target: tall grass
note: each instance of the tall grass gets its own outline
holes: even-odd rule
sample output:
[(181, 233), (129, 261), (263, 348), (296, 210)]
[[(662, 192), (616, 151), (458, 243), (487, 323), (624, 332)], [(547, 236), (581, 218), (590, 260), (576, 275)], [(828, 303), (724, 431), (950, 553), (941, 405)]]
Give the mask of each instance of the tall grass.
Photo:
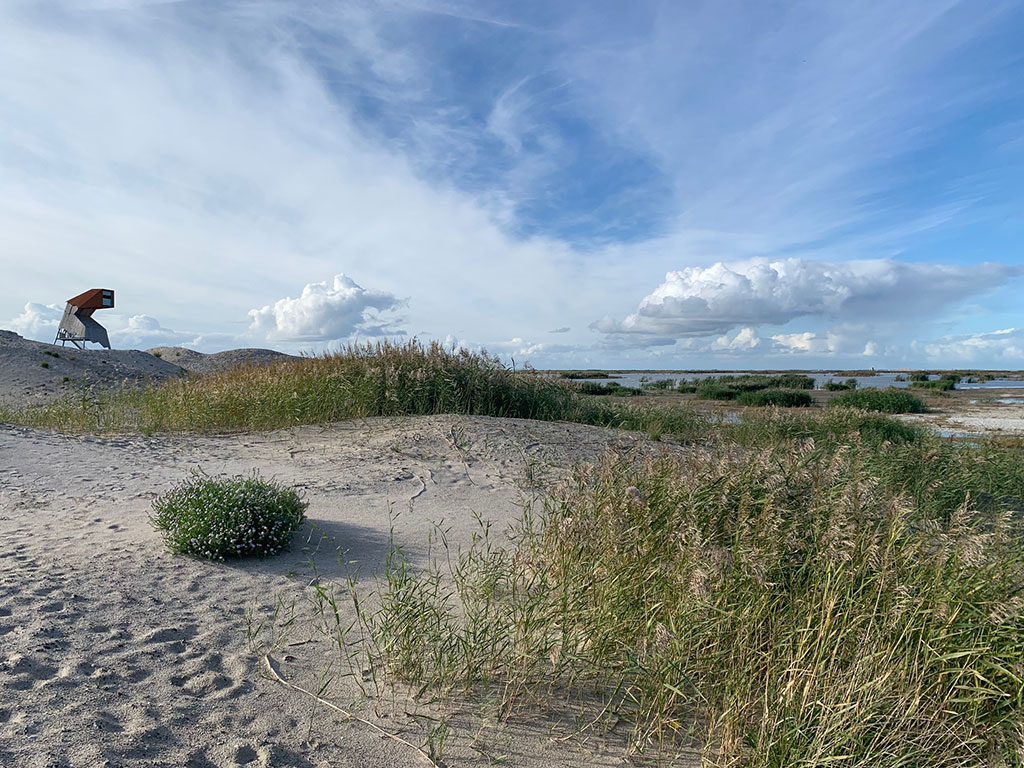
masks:
[(979, 515), (959, 481), (932, 506), (923, 506), (878, 475), (888, 451), (851, 443), (824, 452), (810, 440), (757, 451), (737, 451), (729, 446), (654, 461), (610, 454), (599, 466), (581, 468), (526, 524), (512, 552), (492, 545), (485, 536), (452, 561), (451, 572), (415, 572), (396, 555), (389, 564), (382, 609), (367, 619), (383, 661), (396, 676), (415, 680), (424, 690), (488, 692), (504, 713), (541, 701), (576, 701), (591, 710), (590, 725), (628, 722), (636, 750), (667, 749), (689, 740), (703, 745), (707, 764), (757, 766), (1020, 766), (1024, 752), (1024, 564), (1019, 513), (1005, 511), (1011, 501), (1019, 510), (1024, 487), (1000, 482), (990, 514)]
[(885, 389), (868, 389), (847, 391), (832, 399), (828, 404), (834, 406), (856, 408), (887, 413), (920, 413), (924, 411), (924, 405), (920, 399), (904, 391), (894, 388)]
[(170, 380), (154, 386), (113, 391), (86, 391), (40, 406), (22, 408), (0, 407), (0, 420), (68, 431), (192, 431), (261, 430), (365, 417), (449, 413), (552, 420), (568, 420), (597, 425), (647, 429), (648, 421), (698, 424), (699, 416), (680, 406), (663, 416), (645, 408), (600, 402), (581, 395), (573, 384), (532, 372), (508, 370), (497, 358), (482, 354), (444, 349), (438, 342), (426, 346), (414, 341), (400, 345), (385, 343), (349, 347), (338, 353), (263, 366), (247, 366), (199, 377)]
[(805, 390), (764, 389), (753, 391), (742, 392), (737, 396), (736, 401), (739, 405), (758, 406), (795, 407), (809, 407), (812, 403), (812, 395)]

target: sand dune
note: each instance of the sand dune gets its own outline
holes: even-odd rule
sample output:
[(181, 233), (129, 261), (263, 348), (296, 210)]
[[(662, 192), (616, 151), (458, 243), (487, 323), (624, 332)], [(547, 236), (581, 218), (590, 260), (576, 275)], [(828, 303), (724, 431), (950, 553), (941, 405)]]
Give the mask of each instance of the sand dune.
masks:
[(224, 370), (243, 364), (263, 364), (298, 358), (268, 349), (243, 349), (207, 354), (180, 347), (157, 347), (148, 351), (92, 348), (81, 350), (71, 346), (61, 346), (29, 340), (11, 331), (0, 330), (0, 404), (33, 404), (66, 395), (73, 395), (85, 389), (103, 389), (137, 385), (190, 374), (201, 374)]
[(182, 347), (157, 347), (148, 350), (148, 353), (180, 367), (191, 373), (211, 373), (229, 369), (239, 365), (266, 364), (289, 360), (295, 360), (300, 358), (272, 350), (259, 348), (246, 348), (207, 354)]
[[(517, 517), (527, 477), (549, 476), (579, 459), (591, 458), (611, 445), (647, 444), (640, 437), (576, 425), (459, 417), (374, 420), (253, 435), (213, 437), (72, 437), (6, 425), (0, 434), (0, 766), (402, 766), (423, 764), (409, 748), (381, 737), (360, 723), (340, 723), (339, 718), (267, 678), (247, 643), (245, 611), (252, 602), (267, 609), (278, 595), (304, 606), (312, 579), (339, 582), (355, 571), (368, 589), (389, 545), (390, 516), (396, 514), (395, 541), (421, 563), (432, 524), (443, 520), (453, 544), (468, 542), (476, 527), (474, 512), (494, 521), (497, 531)], [(255, 469), (303, 489), (310, 503), (309, 520), (292, 551), (275, 558), (217, 565), (167, 553), (147, 522), (151, 501), (194, 466), (211, 473), (237, 473)], [(508, 765), (617, 765), (621, 757), (600, 757), (594, 747), (552, 742), (542, 724), (496, 733), (494, 752), (509, 753)], [(371, 702), (339, 678), (330, 688), (331, 699), (419, 745), (423, 730), (407, 713), (409, 702)], [(278, 659), (280, 674), (315, 690), (330, 648), (320, 640), (292, 648)], [(464, 739), (450, 745), (450, 765), (487, 765), (484, 753)]]
[(109, 388), (160, 380), (185, 374), (181, 367), (139, 350), (78, 349), (71, 346), (60, 346), (28, 340), (13, 332), (0, 330), (0, 403), (17, 404), (39, 402), (58, 396), (72, 394), (89, 387)]

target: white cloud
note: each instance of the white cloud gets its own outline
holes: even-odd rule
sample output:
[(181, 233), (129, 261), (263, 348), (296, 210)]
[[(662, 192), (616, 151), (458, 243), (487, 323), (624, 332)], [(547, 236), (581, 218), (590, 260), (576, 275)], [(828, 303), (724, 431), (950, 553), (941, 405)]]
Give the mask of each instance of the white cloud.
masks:
[[(693, 267), (667, 273), (665, 281), (641, 301), (637, 311), (619, 322), (607, 316), (591, 326), (607, 334), (643, 334), (681, 338), (725, 333), (740, 326), (781, 325), (799, 317), (869, 317), (873, 319), (932, 315), (951, 303), (997, 288), (1023, 272), (1020, 267), (989, 263), (968, 266), (900, 262), (884, 259), (838, 262), (814, 261), (793, 258), (773, 261), (762, 259), (727, 264), (719, 262), (707, 268)], [(799, 340), (807, 334), (789, 334), (779, 343), (801, 349), (811, 342)]]
[(36, 340), (52, 341), (55, 336), (63, 314), (64, 306), (56, 304), (46, 305), (34, 302), (25, 303), (23, 312), (9, 321), (7, 325), (13, 330), (24, 337)]
[[(192, 337), (192, 333), (131, 326), (129, 317), (156, 316), (169, 327), (202, 329), (194, 344), (247, 344), (242, 320), (253, 306), (260, 332), (281, 339), (296, 329), (317, 336), (346, 330), (286, 310), (283, 331), (274, 312), (280, 298), (343, 267), (376, 290), (410, 298), (403, 326), (427, 338), (536, 339), (565, 327), (565, 346), (603, 366), (617, 360), (644, 367), (675, 354), (711, 354), (690, 335), (727, 336), (716, 351), (733, 355), (749, 340), (739, 330), (794, 317), (869, 315), (889, 316), (905, 299), (925, 316), (935, 300), (976, 282), (970, 266), (946, 279), (926, 271), (880, 293), (856, 289), (849, 300), (786, 281), (780, 293), (712, 286), (652, 300), (623, 321), (668, 267), (723, 262), (748, 277), (736, 259), (775, 253), (827, 254), (829, 269), (839, 258), (891, 255), (970, 217), (992, 215), (977, 199), (1003, 191), (989, 166), (972, 167), (971, 185), (948, 175), (923, 199), (901, 193), (927, 163), (901, 162), (975, 107), (1004, 97), (1007, 49), (989, 49), (988, 67), (965, 66), (1000, 22), (1001, 8), (918, 0), (898, 9), (823, 2), (813, 15), (774, 6), (755, 20), (741, 4), (641, 4), (622, 9), (562, 5), (538, 18), (526, 4), (491, 12), (460, 0), (328, 3), (291, 0), (156, 5), (143, 0), (14, 0), (0, 4), (0, 270), (22, 295), (0, 295), (0, 316), (13, 316), (28, 298), (50, 300), (98, 283), (115, 288), (124, 313), (124, 339)], [(621, 242), (588, 243), (606, 220), (630, 220), (653, 202), (660, 212)], [(451, 69), (454, 52), (481, 65), (470, 82)], [(594, 346), (586, 324), (607, 311), (603, 337)], [(909, 323), (893, 343), (937, 334)], [(770, 354), (775, 346), (765, 333), (749, 360)], [(508, 59), (502, 30), (513, 27), (517, 56)], [(371, 314), (347, 319), (384, 330)], [(35, 329), (51, 321), (41, 316), (18, 321)], [(626, 169), (590, 179), (588, 168)]]
[(741, 353), (748, 352), (756, 349), (762, 345), (762, 340), (753, 328), (745, 327), (732, 336), (724, 335), (717, 338), (710, 346), (710, 350), (714, 352)]
[(943, 365), (957, 366), (966, 363), (982, 363), (987, 366), (999, 367), (1004, 366), (1019, 366), (1024, 363), (1024, 329), (1016, 328), (1008, 328), (985, 333), (948, 336), (920, 345), (928, 358)]
[[(198, 349), (209, 345), (209, 341), (193, 332), (179, 332), (162, 326), (156, 318), (142, 314), (130, 316), (111, 311), (105, 311), (95, 315), (94, 319), (106, 328), (113, 348), (147, 349), (155, 346), (184, 345)], [(25, 306), (23, 312), (5, 324), (24, 337), (38, 341), (53, 342), (65, 306), (54, 304), (46, 305), (29, 301)], [(238, 338), (232, 338), (230, 342), (237, 342)], [(217, 339), (222, 343), (228, 339)]]
[(390, 293), (366, 290), (344, 274), (338, 274), (332, 280), (306, 284), (298, 298), (285, 297), (270, 305), (249, 311), (250, 331), (272, 341), (328, 341), (347, 338), (355, 334), (370, 336), (401, 335), (405, 332), (393, 327), (379, 317), (377, 313), (393, 311), (404, 303)]

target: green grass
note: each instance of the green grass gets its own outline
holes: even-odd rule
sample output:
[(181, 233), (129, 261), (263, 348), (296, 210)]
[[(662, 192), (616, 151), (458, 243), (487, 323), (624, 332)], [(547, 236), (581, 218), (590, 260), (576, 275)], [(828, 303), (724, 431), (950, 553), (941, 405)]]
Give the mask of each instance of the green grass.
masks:
[[(382, 665), (432, 695), (471, 692), (475, 698), (491, 696), (500, 712), (573, 703), (592, 712), (583, 719), (597, 728), (617, 722), (633, 729), (633, 747), (660, 756), (687, 742), (703, 746), (707, 764), (754, 766), (911, 766), (1020, 765), (1024, 659), (1024, 566), (1019, 509), (1024, 497), (1019, 475), (992, 474), (994, 501), (985, 513), (975, 513), (967, 476), (928, 472), (932, 503), (923, 507), (894, 479), (891, 465), (909, 470), (911, 457), (851, 441), (830, 451), (797, 440), (758, 451), (737, 452), (728, 446), (657, 460), (612, 453), (599, 466), (582, 468), (549, 496), (542, 510), (528, 517), (512, 551), (479, 537), (471, 549), (452, 556), (450, 570), (414, 571), (397, 552), (388, 560), (381, 609), (365, 618)], [(964, 461), (975, 471), (980, 465), (968, 448), (952, 446), (937, 471)], [(1020, 446), (996, 450), (1001, 468), (1022, 464)], [(939, 444), (925, 439), (901, 444), (919, 460)]]
[(261, 478), (256, 474), (221, 479), (194, 472), (180, 484), (154, 501), (151, 524), (162, 536), (169, 551), (220, 561), (227, 559), (254, 556), (270, 556), (288, 548), (293, 534), (303, 522), (306, 505), (297, 492)]
[[(567, 421), (655, 433), (668, 429), (686, 439), (696, 439), (708, 431), (707, 418), (683, 404), (658, 409), (583, 395), (576, 384), (529, 371), (511, 371), (495, 358), (462, 350), (447, 350), (437, 343), (423, 345), (414, 341), (403, 345), (387, 344), (352, 346), (338, 353), (263, 366), (244, 366), (200, 377), (174, 378), (155, 385), (113, 391), (80, 389), (76, 393), (42, 405), (20, 408), (0, 405), (0, 421), (72, 432), (212, 432), (237, 430), (254, 431), (377, 416), (431, 415), (445, 413)], [(641, 392), (609, 381), (607, 390), (630, 395)]]
[(830, 379), (825, 383), (824, 388), (827, 391), (840, 391), (853, 390), (857, 389), (858, 383), (856, 378), (850, 378), (843, 382), (837, 381)]
[(807, 407), (811, 405), (813, 400), (811, 394), (805, 390), (794, 390), (766, 389), (754, 391), (742, 392), (737, 396), (736, 401), (739, 405), (754, 406), (801, 407)]
[(642, 389), (659, 390), (663, 390), (665, 391), (674, 389), (676, 385), (676, 379), (661, 379), (657, 380), (652, 380), (642, 381)]
[(894, 388), (885, 389), (868, 389), (848, 391), (832, 399), (827, 405), (834, 407), (849, 407), (886, 413), (920, 413), (924, 411), (924, 405), (920, 399), (904, 391)]
[(738, 375), (723, 375), (707, 381), (712, 381), (720, 385), (725, 385), (741, 391), (753, 391), (765, 389), (813, 389), (815, 384), (814, 378), (805, 374), (790, 374), (768, 375), (742, 374)]
[(706, 380), (696, 385), (696, 394), (698, 399), (722, 401), (731, 401), (736, 399), (739, 395), (741, 390), (731, 386), (719, 384), (712, 380)]
[(936, 380), (922, 381), (915, 381), (911, 382), (911, 387), (917, 389), (927, 389), (941, 391), (955, 390), (957, 381), (949, 378), (941, 378)]
[(626, 387), (614, 382), (601, 383), (588, 381), (584, 381), (579, 384), (579, 391), (585, 395), (628, 397), (642, 395), (643, 391), (639, 388)]

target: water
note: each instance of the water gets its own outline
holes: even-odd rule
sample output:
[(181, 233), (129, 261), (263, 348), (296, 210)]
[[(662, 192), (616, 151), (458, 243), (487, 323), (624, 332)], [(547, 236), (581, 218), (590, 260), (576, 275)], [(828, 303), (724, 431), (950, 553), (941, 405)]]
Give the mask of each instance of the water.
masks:
[[(691, 380), (700, 380), (727, 375), (775, 375), (754, 371), (747, 372), (711, 373), (630, 373), (611, 374), (612, 378), (607, 379), (599, 378), (582, 380), (604, 383), (613, 381), (625, 387), (640, 387), (643, 381), (656, 381), (668, 379), (679, 381), (684, 379)], [(908, 388), (911, 383), (907, 381), (896, 381), (897, 377), (907, 375), (899, 372), (878, 372), (872, 376), (855, 377), (860, 388)], [(1024, 379), (996, 379), (991, 381), (974, 383), (958, 383), (956, 389), (992, 389), (1003, 388), (1024, 389)], [(846, 381), (847, 377), (838, 376), (834, 373), (824, 372), (806, 373), (815, 380), (815, 388), (820, 389), (831, 379), (838, 381)], [(933, 381), (939, 376), (930, 376)]]

